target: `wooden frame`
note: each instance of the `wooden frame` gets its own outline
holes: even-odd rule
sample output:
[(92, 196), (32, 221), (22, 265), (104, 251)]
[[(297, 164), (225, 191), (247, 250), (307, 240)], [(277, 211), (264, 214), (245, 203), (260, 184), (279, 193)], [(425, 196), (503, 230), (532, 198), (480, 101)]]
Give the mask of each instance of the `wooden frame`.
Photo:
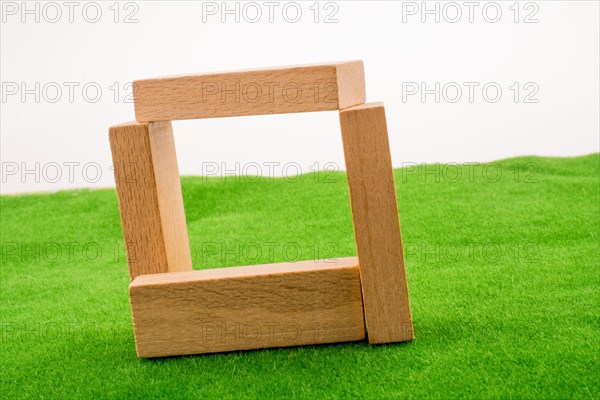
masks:
[[(382, 103), (365, 104), (364, 71), (362, 61), (137, 81), (134, 91), (136, 118), (140, 121), (111, 127), (109, 134), (131, 283), (129, 289), (138, 357), (155, 357), (362, 340), (367, 337), (370, 343), (402, 342), (414, 338), (384, 107)], [(169, 120), (329, 110), (339, 110), (358, 257), (342, 258), (333, 263), (324, 260), (193, 271), (171, 124)], [(237, 87), (249, 82), (294, 83), (303, 91), (313, 82), (320, 84), (334, 82), (333, 102), (324, 103), (302, 95), (297, 102), (286, 104), (286, 98), (274, 96), (270, 102), (239, 101), (237, 96), (224, 96), (221, 102), (213, 100), (198, 102), (198, 89), (204, 82), (220, 82)]]

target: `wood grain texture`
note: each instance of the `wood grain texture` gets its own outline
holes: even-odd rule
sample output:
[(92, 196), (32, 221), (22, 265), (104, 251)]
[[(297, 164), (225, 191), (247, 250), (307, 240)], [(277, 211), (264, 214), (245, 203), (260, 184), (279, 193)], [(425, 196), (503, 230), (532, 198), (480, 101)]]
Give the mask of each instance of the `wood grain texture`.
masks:
[(137, 275), (192, 270), (192, 265), (181, 188), (171, 122), (161, 122), (146, 124), (133, 122), (112, 127), (109, 132), (123, 232), (126, 246), (130, 278), (133, 280)]
[(357, 249), (360, 266), (360, 272), (368, 339), (370, 343), (384, 343), (406, 341), (413, 338), (413, 329), (405, 270), (395, 190), (384, 107), (382, 103), (371, 103), (340, 111), (340, 119)]
[(270, 69), (237, 71), (141, 80), (134, 81), (133, 90), (136, 120), (142, 122), (273, 114), (336, 110), (365, 103), (365, 89), (364, 68), (362, 60), (336, 63), (274, 68)]
[(364, 340), (365, 332), (357, 257), (332, 260), (310, 261), (183, 272), (138, 276), (129, 287), (138, 357), (144, 358), (314, 344)]

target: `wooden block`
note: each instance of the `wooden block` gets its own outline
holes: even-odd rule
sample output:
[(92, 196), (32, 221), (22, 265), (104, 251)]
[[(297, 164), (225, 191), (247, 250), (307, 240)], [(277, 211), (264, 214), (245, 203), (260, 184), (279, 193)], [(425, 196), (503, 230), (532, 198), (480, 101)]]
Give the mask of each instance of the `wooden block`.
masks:
[(364, 67), (362, 61), (339, 62), (341, 63), (286, 67), (258, 70), (251, 70), (159, 78), (134, 81), (133, 90), (136, 120), (142, 122), (272, 114), (335, 110), (341, 109), (360, 104), (365, 103), (365, 90)]
[(172, 128), (170, 122), (161, 122), (146, 124), (134, 122), (111, 127), (109, 132), (123, 232), (126, 246), (130, 277), (133, 281), (138, 275), (180, 271), (190, 271), (192, 267), (190, 251)]
[(371, 103), (340, 111), (340, 119), (357, 249), (360, 266), (360, 272), (368, 339), (370, 343), (382, 343), (406, 341), (413, 338), (413, 329), (405, 271), (396, 197), (384, 107), (382, 103)]
[(205, 353), (363, 340), (365, 336), (363, 311), (357, 257), (326, 260), (226, 268), (139, 276), (129, 286), (137, 355), (142, 358)]

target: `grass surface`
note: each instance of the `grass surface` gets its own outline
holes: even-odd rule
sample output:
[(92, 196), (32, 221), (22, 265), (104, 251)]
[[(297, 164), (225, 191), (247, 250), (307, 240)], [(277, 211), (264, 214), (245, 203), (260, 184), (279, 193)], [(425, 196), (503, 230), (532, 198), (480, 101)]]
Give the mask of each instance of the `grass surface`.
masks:
[[(600, 398), (600, 282), (599, 255), (600, 209), (600, 156), (596, 154), (572, 159), (518, 158), (477, 166), (429, 166), (395, 171), (416, 339), (407, 344), (374, 346), (363, 343), (315, 346), (139, 361), (135, 353), (127, 291), (128, 278), (115, 190), (69, 191), (43, 195), (1, 196), (1, 243), (2, 397), (87, 398), (266, 398), (275, 397), (312, 398), (355, 397), (378, 398)], [(355, 255), (355, 249), (345, 174), (323, 172), (290, 180), (229, 177), (225, 180), (183, 177), (184, 200), (195, 268), (204, 268)]]

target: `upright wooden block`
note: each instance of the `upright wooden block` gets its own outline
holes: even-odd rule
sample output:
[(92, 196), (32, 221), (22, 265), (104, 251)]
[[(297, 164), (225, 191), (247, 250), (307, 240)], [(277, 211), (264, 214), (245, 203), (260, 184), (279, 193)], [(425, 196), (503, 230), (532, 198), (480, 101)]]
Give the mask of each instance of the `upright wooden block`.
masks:
[(181, 188), (171, 122), (141, 123), (134, 122), (111, 127), (109, 132), (123, 232), (126, 246), (130, 277), (133, 281), (138, 275), (178, 271), (191, 271), (192, 265)]
[(138, 276), (130, 285), (130, 297), (138, 357), (144, 358), (314, 344), (361, 340), (365, 338), (364, 321), (357, 258), (339, 258), (336, 263), (327, 260), (202, 270), (187, 272)]
[(384, 107), (382, 103), (370, 103), (340, 111), (340, 119), (357, 249), (360, 266), (360, 272), (368, 340), (372, 343), (382, 343), (406, 341), (413, 338), (413, 329), (405, 271), (396, 197)]
[(133, 87), (136, 119), (141, 122), (239, 116), (336, 110), (365, 103), (365, 91), (364, 68), (362, 61), (351, 61), (337, 63), (264, 69), (159, 78), (135, 81)]

